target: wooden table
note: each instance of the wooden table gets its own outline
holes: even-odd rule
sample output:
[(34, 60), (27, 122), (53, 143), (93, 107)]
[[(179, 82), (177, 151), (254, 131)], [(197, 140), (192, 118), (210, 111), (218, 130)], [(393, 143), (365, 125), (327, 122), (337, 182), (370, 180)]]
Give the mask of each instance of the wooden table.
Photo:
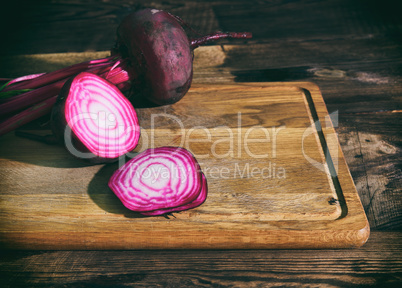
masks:
[[(402, 32), (399, 14), (390, 1), (348, 1), (344, 0), (291, 2), (285, 1), (224, 1), (152, 1), (152, 7), (167, 10), (183, 18), (202, 33), (217, 30), (251, 31), (255, 37), (247, 41), (226, 41), (200, 49), (195, 56), (194, 83), (270, 82), (279, 81), (311, 81), (319, 86), (329, 111), (339, 113), (336, 130), (347, 162), (371, 227), (371, 234), (368, 242), (361, 248), (350, 250), (217, 250), (95, 251), (1, 251), (0, 271), (3, 287), (146, 287), (150, 286), (169, 287), (217, 286), (222, 287), (313, 286), (399, 286), (401, 282), (402, 263), (401, 242), (401, 156)], [(113, 45), (115, 29), (120, 20), (132, 9), (147, 5), (146, 1), (107, 1), (57, 1), (25, 4), (12, 3), (2, 11), (3, 39), (0, 49), (0, 77), (16, 77), (24, 74), (48, 71), (105, 53)]]

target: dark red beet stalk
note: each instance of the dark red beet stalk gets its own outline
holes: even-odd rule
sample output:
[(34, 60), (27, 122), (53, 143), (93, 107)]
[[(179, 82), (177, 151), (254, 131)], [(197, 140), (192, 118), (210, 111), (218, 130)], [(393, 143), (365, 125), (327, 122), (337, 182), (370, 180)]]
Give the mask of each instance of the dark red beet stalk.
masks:
[[(57, 96), (60, 92), (60, 88), (55, 94), (53, 89), (48, 89), (48, 87), (52, 87), (55, 84), (51, 84), (43, 87), (40, 91), (47, 91), (42, 96), (43, 98), (47, 98), (46, 100), (39, 102), (28, 108), (15, 114), (8, 118), (0, 122), (0, 135), (3, 135), (16, 129), (32, 121), (48, 114), (51, 112), (53, 106), (56, 102)], [(100, 75), (102, 78), (106, 79), (117, 86), (121, 91), (127, 91), (130, 87), (130, 83), (128, 75), (125, 70), (118, 66), (111, 70), (109, 69), (105, 72)], [(18, 96), (23, 96), (27, 94), (22, 94)], [(31, 98), (26, 100), (28, 101), (32, 99)], [(93, 71), (96, 71), (95, 67)], [(63, 81), (67, 83), (67, 80)], [(17, 96), (15, 99), (19, 99)], [(38, 89), (32, 90), (37, 91)]]
[[(53, 73), (56, 74), (61, 74), (67, 77), (63, 78), (62, 76), (58, 75), (59, 80), (56, 82), (48, 83), (47, 85), (38, 87), (30, 91), (17, 95), (4, 101), (0, 105), (0, 115), (3, 117), (14, 112), (17, 112), (32, 105), (40, 102), (58, 94), (64, 84), (70, 77), (70, 71), (66, 74), (64, 70), (59, 73)], [(124, 67), (111, 67), (111, 63), (99, 63), (101, 64), (86, 70), (86, 72), (97, 74), (113, 83), (119, 82), (117, 83), (127, 82), (129, 79)], [(42, 75), (31, 80), (23, 81), (18, 83), (18, 89), (31, 89), (30, 87), (35, 88), (37, 82), (31, 83), (33, 81), (43, 81), (48, 79), (41, 79), (46, 75)], [(56, 75), (55, 77), (51, 77), (52, 80), (56, 79)], [(119, 77), (124, 79), (115, 79)], [(116, 65), (114, 61), (112, 65)]]
[(72, 65), (53, 72), (47, 73), (28, 75), (26, 75), (31, 77), (20, 79), (18, 78), (13, 81), (9, 82), (7, 86), (2, 90), (5, 92), (12, 90), (28, 89), (32, 89), (44, 86), (50, 84), (54, 82), (68, 78), (80, 72), (89, 70), (93, 68), (109, 67), (113, 64), (118, 60), (116, 56), (110, 56), (110, 57), (94, 60), (92, 60)]
[(0, 123), (0, 135), (3, 135), (12, 131), (32, 121), (37, 119), (50, 113), (57, 99), (57, 95), (56, 95), (37, 104), (8, 118)]
[(203, 36), (199, 38), (193, 39), (190, 42), (190, 46), (193, 50), (209, 41), (215, 41), (220, 39), (229, 38), (235, 38), (239, 39), (241, 38), (248, 39), (252, 38), (252, 34), (248, 32), (218, 32)]
[(60, 81), (35, 89), (13, 97), (3, 103), (0, 104), (0, 115), (3, 117), (31, 106), (35, 104), (48, 99), (49, 95), (53, 96), (57, 95), (60, 91), (66, 80), (60, 80)]

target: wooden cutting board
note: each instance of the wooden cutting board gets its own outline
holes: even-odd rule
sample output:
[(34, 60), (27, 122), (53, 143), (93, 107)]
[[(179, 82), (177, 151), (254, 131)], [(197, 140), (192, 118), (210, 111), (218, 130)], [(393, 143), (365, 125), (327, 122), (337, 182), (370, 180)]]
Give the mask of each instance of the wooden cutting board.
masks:
[[(142, 131), (141, 141), (136, 151), (167, 145), (186, 147), (196, 156), (208, 181), (209, 193), (206, 202), (198, 208), (174, 214), (170, 217), (145, 217), (126, 209), (107, 186), (108, 180), (119, 164), (101, 165), (89, 165), (71, 156), (63, 147), (53, 146), (18, 138), (11, 132), (0, 139), (0, 155), (0, 240), (3, 248), (31, 249), (105, 249), (242, 248), (332, 248), (357, 247), (365, 243), (369, 235), (368, 223), (338, 142), (334, 128), (318, 87), (311, 83), (298, 82), (294, 83), (256, 83), (221, 85), (194, 85), (184, 99), (171, 106), (137, 109)], [(49, 131), (35, 131), (40, 134)]]

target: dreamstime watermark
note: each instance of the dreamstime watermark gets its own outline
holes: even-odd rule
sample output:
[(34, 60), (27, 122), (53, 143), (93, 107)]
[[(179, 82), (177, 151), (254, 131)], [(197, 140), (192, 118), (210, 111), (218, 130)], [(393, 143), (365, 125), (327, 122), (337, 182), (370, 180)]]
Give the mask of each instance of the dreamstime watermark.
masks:
[[(242, 113), (238, 112), (233, 126), (221, 125), (214, 127), (199, 126), (187, 127), (183, 121), (177, 116), (165, 113), (151, 114), (145, 129), (140, 127), (141, 131), (140, 141), (135, 150), (130, 152), (122, 151), (128, 158), (132, 158), (139, 152), (150, 148), (164, 146), (173, 146), (182, 147), (192, 152), (195, 158), (200, 161), (213, 159), (217, 161), (222, 160), (222, 165), (216, 165), (211, 162), (205, 161), (207, 166), (202, 169), (210, 178), (219, 177), (224, 179), (228, 177), (247, 178), (272, 178), (283, 179), (287, 177), (285, 167), (281, 166), (275, 162), (278, 157), (291, 157), (283, 153), (302, 155), (312, 166), (330, 175), (336, 175), (338, 163), (338, 144), (336, 135), (331, 135), (332, 127), (338, 127), (338, 112), (333, 113), (322, 122), (318, 121), (313, 123), (304, 130), (301, 137), (292, 135), (292, 127), (288, 128), (284, 125), (265, 127), (260, 125), (248, 126), (242, 126)], [(66, 146), (70, 153), (79, 158), (88, 159), (96, 157), (95, 153), (81, 151), (74, 144), (74, 136), (71, 127), (77, 124), (87, 126), (92, 125), (92, 138), (99, 137), (90, 144), (101, 143), (106, 150), (109, 145), (116, 153), (120, 143), (124, 142), (133, 130), (139, 127), (128, 127), (117, 122), (116, 118), (113, 114), (108, 115), (104, 112), (81, 114), (70, 120), (64, 132)], [(309, 155), (306, 143), (309, 137), (315, 137), (316, 145), (325, 161), (320, 161)], [(254, 161), (265, 161), (265, 167), (253, 166)], [(119, 157), (120, 166), (126, 162), (126, 157)], [(249, 159), (248, 163), (240, 164), (237, 159)], [(302, 151), (289, 151), (289, 147), (293, 146)]]
[[(241, 158), (244, 152), (248, 157), (255, 158), (276, 158), (277, 140), (278, 134), (287, 127), (283, 126), (275, 126), (268, 128), (257, 125), (246, 128), (242, 127), (241, 112), (237, 113), (237, 125), (233, 127), (222, 125), (210, 128), (203, 126), (194, 126), (190, 128), (186, 128), (181, 119), (174, 115), (164, 113), (154, 114), (151, 115), (150, 128), (142, 131), (142, 149), (157, 146), (155, 140), (163, 136), (161, 132), (164, 128), (160, 127), (159, 123), (169, 120), (178, 123), (176, 127), (166, 133), (172, 133), (181, 140), (174, 145), (191, 150), (194, 156), (198, 159), (204, 159), (212, 157), (216, 159), (229, 158)], [(267, 145), (263, 151), (252, 151), (251, 147), (253, 143), (271, 143), (271, 150)], [(191, 148), (191, 144), (202, 144), (211, 148), (207, 151), (203, 152)], [(162, 119), (157, 121), (158, 117)], [(254, 133), (256, 137), (253, 138)], [(222, 152), (222, 145), (224, 148)]]

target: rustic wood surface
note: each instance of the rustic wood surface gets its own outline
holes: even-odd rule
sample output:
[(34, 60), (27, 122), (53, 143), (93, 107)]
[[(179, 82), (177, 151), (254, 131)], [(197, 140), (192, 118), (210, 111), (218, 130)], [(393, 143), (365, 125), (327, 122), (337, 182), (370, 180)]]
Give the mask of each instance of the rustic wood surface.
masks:
[(2, 34), (0, 77), (13, 77), (30, 72), (41, 72), (42, 67), (59, 68), (63, 64), (56, 59), (36, 58), (33, 65), (20, 55), (51, 53), (78, 52), (79, 59), (83, 52), (106, 51), (113, 45), (114, 31), (120, 19), (134, 7), (145, 5), (168, 10), (180, 16), (204, 33), (216, 29), (253, 31), (254, 38), (247, 42), (221, 41), (222, 46), (212, 48), (214, 59), (202, 58), (202, 67), (195, 67), (195, 83), (225, 82), (312, 81), (319, 85), (329, 112), (339, 112), (337, 131), (341, 146), (372, 229), (382, 231), (372, 233), (368, 243), (358, 250), (288, 251), (193, 251), (183, 255), (183, 251), (134, 252), (6, 252), (1, 260), (2, 282), (6, 287), (26, 286), (47, 287), (85, 287), (148, 286), (175, 287), (179, 286), (258, 287), (278, 286), (397, 287), (401, 286), (401, 227), (402, 221), (401, 198), (401, 96), (402, 90), (401, 55), (401, 18), (395, 1), (350, 1), (344, 0), (322, 1), (209, 1), (205, 2), (187, 1), (110, 1), (11, 1), (0, 10), (2, 27), (7, 27)]
[(35, 251), (31, 252), (15, 251), (6, 251), (1, 254), (0, 273), (3, 287), (203, 287), (399, 287), (402, 270), (401, 251), (402, 236), (400, 232), (373, 232), (373, 236), (361, 249), (349, 250), (236, 250), (208, 250), (196, 251), (192, 250), (132, 251)]

